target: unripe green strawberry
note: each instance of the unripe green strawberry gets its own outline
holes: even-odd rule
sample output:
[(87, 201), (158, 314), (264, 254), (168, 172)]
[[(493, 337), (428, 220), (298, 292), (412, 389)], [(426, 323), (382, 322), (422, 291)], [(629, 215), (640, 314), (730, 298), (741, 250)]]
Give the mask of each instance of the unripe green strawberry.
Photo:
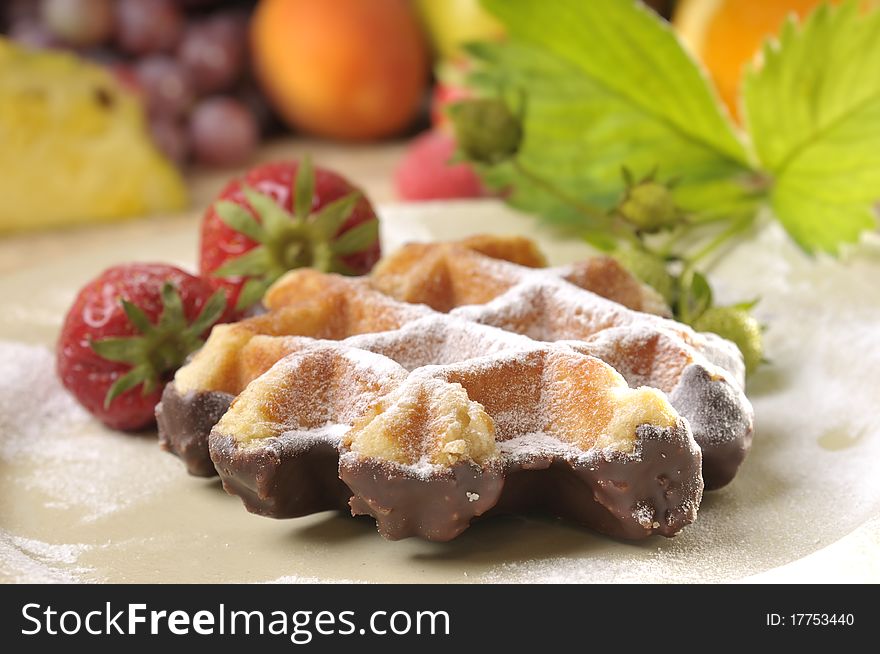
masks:
[(680, 222), (683, 217), (681, 210), (676, 206), (670, 185), (655, 180), (651, 175), (638, 182), (633, 181), (629, 173), (625, 172), (627, 187), (626, 193), (616, 209), (616, 213), (627, 222), (644, 232), (655, 232), (672, 226)]
[(460, 153), (468, 160), (489, 165), (494, 165), (512, 158), (518, 153), (523, 135), (522, 120), (512, 112), (505, 102), (499, 99), (483, 98), (462, 101), (449, 106), (447, 111), (454, 128), (456, 140)]
[(626, 248), (615, 251), (613, 256), (631, 273), (641, 281), (650, 286), (660, 294), (668, 305), (672, 303), (674, 291), (674, 280), (667, 270), (665, 261), (659, 257), (643, 250), (631, 248)]
[(761, 327), (755, 318), (745, 309), (734, 307), (714, 307), (707, 310), (692, 324), (696, 330), (713, 332), (735, 343), (743, 353), (747, 373), (753, 372), (763, 360), (763, 341)]

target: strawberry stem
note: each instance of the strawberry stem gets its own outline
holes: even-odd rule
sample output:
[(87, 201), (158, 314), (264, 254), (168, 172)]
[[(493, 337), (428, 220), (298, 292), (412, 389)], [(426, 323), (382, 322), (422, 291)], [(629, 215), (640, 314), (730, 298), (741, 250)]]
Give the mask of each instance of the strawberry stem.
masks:
[(368, 250), (379, 238), (378, 221), (374, 219), (339, 234), (361, 200), (361, 193), (354, 192), (328, 203), (318, 211), (312, 212), (315, 190), (315, 172), (310, 157), (303, 157), (292, 184), (293, 211), (288, 211), (271, 197), (248, 186), (242, 186), (242, 193), (249, 207), (225, 201), (217, 202), (215, 209), (220, 220), (232, 229), (257, 242), (257, 246), (241, 255), (227, 261), (212, 273), (219, 278), (248, 278), (239, 294), (236, 309), (242, 312), (258, 301), (267, 288), (289, 270), (302, 267), (312, 267), (320, 271), (356, 274), (342, 259), (347, 256)]
[(183, 303), (178, 290), (171, 282), (164, 282), (160, 292), (163, 308), (156, 323), (152, 323), (142, 309), (124, 298), (120, 298), (120, 303), (127, 317), (139, 334), (131, 337), (113, 337), (89, 341), (91, 348), (101, 357), (111, 361), (131, 364), (132, 368), (116, 380), (105, 395), (104, 403), (105, 409), (120, 395), (142, 384), (142, 394), (147, 395), (155, 390), (164, 379), (182, 365), (188, 355), (200, 347), (204, 342), (202, 336), (224, 313), (226, 306), (226, 295), (221, 289), (210, 297), (194, 320), (187, 324)]

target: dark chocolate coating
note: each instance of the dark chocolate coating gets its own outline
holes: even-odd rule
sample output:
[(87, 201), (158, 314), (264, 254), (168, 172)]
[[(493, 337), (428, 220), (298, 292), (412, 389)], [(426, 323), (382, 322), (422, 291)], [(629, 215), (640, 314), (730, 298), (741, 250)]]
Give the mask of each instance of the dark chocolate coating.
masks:
[(634, 455), (617, 455), (582, 463), (561, 457), (535, 457), (525, 462), (508, 463), (505, 467), (505, 485), (499, 502), (491, 513), (545, 513), (589, 527), (611, 536), (628, 539), (640, 539), (656, 533), (670, 538), (695, 520), (702, 493), (700, 455), (683, 446), (681, 437), (688, 427), (680, 419), (673, 429), (661, 429), (648, 425), (638, 426), (639, 445)]
[(233, 437), (213, 431), (210, 438), (211, 455), (227, 492), (240, 496), (249, 512), (276, 518), (296, 517), (323, 510), (351, 507), (352, 515), (372, 515), (382, 536), (394, 540), (415, 536), (434, 541), (447, 541), (456, 537), (481, 515), (543, 511), (618, 538), (639, 539), (655, 534), (671, 537), (695, 520), (703, 489), (699, 451), (689, 446), (687, 422), (680, 418), (674, 428), (662, 429), (648, 425), (638, 426), (636, 450), (631, 454), (617, 454), (575, 462), (560, 456), (539, 456), (482, 468), (465, 462), (423, 478), (390, 463), (344, 456), (341, 461), (335, 447), (328, 441), (303, 442), (285, 435), (242, 446)]
[(472, 464), (459, 463), (441, 473), (426, 478), (414, 477), (398, 467), (371, 460), (350, 462), (348, 458), (343, 458), (339, 467), (339, 476), (353, 491), (350, 503), (352, 515), (369, 515), (375, 518), (379, 533), (387, 539), (396, 540), (416, 536), (433, 541), (449, 541), (468, 528), (472, 520), (490, 510), (497, 502), (505, 481), (500, 465), (488, 466), (484, 469)]
[(231, 437), (213, 431), (209, 439), (211, 457), (227, 492), (240, 497), (249, 512), (273, 518), (293, 518), (327, 510), (347, 510), (351, 491), (338, 477), (338, 448), (330, 442), (314, 441), (306, 445), (286, 435), (265, 439), (257, 445), (242, 446)]
[(754, 428), (752, 408), (744, 393), (725, 380), (713, 378), (702, 365), (690, 365), (685, 369), (679, 382), (670, 394), (669, 401), (680, 414), (688, 419), (694, 438), (702, 450), (703, 466), (703, 476), (706, 490), (719, 489), (732, 481), (751, 446)]
[(160, 446), (165, 450), (179, 457), (184, 463), (189, 473), (195, 476), (210, 477), (217, 474), (208, 449), (208, 436), (213, 427), (225, 413), (234, 398), (232, 395), (218, 392), (192, 391), (185, 394), (179, 394), (172, 381), (164, 389), (161, 401), (156, 408), (156, 414)]

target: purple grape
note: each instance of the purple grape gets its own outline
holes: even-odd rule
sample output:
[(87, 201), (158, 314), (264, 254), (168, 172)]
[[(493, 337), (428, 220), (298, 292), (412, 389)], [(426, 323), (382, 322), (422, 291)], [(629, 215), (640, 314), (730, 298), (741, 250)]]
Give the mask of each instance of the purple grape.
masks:
[(56, 47), (60, 45), (57, 38), (41, 23), (35, 20), (27, 19), (15, 21), (11, 26), (9, 32), (9, 36), (12, 40), (25, 47), (38, 50)]
[(116, 17), (117, 40), (120, 47), (126, 53), (137, 56), (161, 52), (172, 52), (179, 42), (184, 28), (184, 18), (177, 4), (172, 0), (119, 0), (117, 4)]
[(178, 165), (185, 164), (189, 156), (191, 148), (189, 133), (185, 124), (179, 120), (162, 117), (155, 117), (150, 120), (150, 132), (155, 145), (166, 157)]
[(110, 0), (43, 0), (41, 6), (41, 16), (44, 24), (53, 35), (66, 44), (77, 47), (89, 47), (99, 45), (110, 38), (114, 25), (114, 9)]
[(33, 0), (8, 0), (4, 5), (0, 3), (0, 17), (6, 20), (7, 24), (11, 25), (20, 21), (25, 21), (29, 20), (38, 21), (40, 18), (40, 12), (41, 8), (40, 3)]
[(188, 80), (180, 64), (170, 56), (164, 55), (153, 55), (138, 62), (135, 69), (137, 79), (146, 99), (147, 108), (150, 116), (159, 116), (171, 118), (177, 118), (187, 113), (192, 106), (194, 99)]
[(242, 74), (245, 66), (246, 17), (236, 14), (223, 14), (192, 24), (186, 31), (178, 49), (178, 57), (195, 89), (199, 94), (207, 94), (227, 90), (235, 84)]
[(201, 102), (192, 113), (190, 123), (190, 134), (195, 157), (201, 163), (211, 166), (223, 167), (237, 165), (246, 162), (257, 146), (259, 138), (259, 129), (253, 114), (240, 102), (230, 97), (214, 97)]

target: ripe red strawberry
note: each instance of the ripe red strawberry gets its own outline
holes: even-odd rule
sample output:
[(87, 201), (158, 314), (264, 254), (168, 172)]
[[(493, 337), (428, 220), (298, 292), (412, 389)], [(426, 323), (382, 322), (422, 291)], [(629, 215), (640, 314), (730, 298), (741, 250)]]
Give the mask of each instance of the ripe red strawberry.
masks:
[(200, 347), (209, 328), (225, 315), (226, 299), (207, 282), (170, 265), (140, 263), (115, 266), (105, 271), (81, 290), (66, 316), (56, 351), (57, 372), (63, 384), (86, 409), (112, 428), (130, 430), (146, 427), (154, 421), (153, 412), (165, 384), (190, 353)]
[(471, 165), (467, 163), (450, 163), (457, 146), (452, 136), (444, 131), (434, 129), (416, 137), (412, 142), (396, 170), (394, 176), (397, 193), (404, 200), (418, 201), (425, 200), (481, 197), (486, 195), (482, 183)]
[(267, 164), (253, 169), (242, 178), (231, 181), (206, 213), (202, 223), (199, 266), (202, 276), (227, 290), (230, 302), (239, 311), (243, 311), (260, 300), (267, 287), (288, 270), (301, 267), (312, 267), (322, 271), (356, 275), (368, 273), (380, 256), (378, 221), (374, 208), (362, 193), (348, 181), (334, 172), (320, 168), (313, 168), (309, 158), (300, 161)]

